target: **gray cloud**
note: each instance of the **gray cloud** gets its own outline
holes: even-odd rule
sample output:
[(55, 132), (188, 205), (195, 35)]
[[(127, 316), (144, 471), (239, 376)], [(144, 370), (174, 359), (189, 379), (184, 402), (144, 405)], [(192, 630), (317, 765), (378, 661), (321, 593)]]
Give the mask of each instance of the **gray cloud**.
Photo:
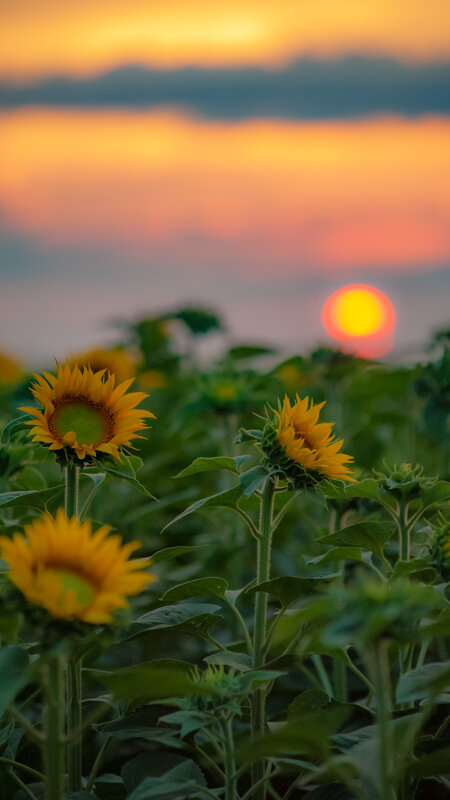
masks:
[(301, 59), (280, 72), (259, 68), (157, 70), (138, 66), (124, 66), (88, 80), (78, 80), (59, 77), (38, 84), (19, 86), (0, 84), (0, 107), (10, 108), (34, 104), (69, 107), (105, 107), (146, 108), (158, 106), (181, 107), (204, 117), (230, 120), (254, 117), (279, 117), (291, 119), (317, 119), (360, 116), (384, 113), (396, 113), (409, 116), (431, 113), (450, 113), (450, 62), (440, 63), (408, 64), (385, 59), (370, 59), (357, 56), (333, 61)]

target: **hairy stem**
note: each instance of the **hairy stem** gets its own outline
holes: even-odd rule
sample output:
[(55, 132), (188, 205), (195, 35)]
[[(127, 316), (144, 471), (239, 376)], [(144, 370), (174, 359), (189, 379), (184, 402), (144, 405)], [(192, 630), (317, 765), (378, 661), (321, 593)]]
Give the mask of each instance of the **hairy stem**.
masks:
[[(69, 739), (67, 751), (68, 791), (75, 792), (82, 790), (82, 738), (81, 734), (70, 739), (71, 732), (82, 729), (82, 700), (81, 659), (71, 658), (67, 665), (66, 678), (67, 728)], [(79, 476), (80, 468), (70, 462), (65, 469), (65, 511), (68, 518), (78, 516), (79, 494)]]
[(49, 659), (45, 667), (44, 676), (44, 684), (46, 700), (44, 715), (44, 729), (45, 733), (44, 754), (44, 762), (46, 781), (46, 800), (63, 800), (64, 796), (65, 753), (64, 736), (64, 666), (61, 656), (57, 655)]
[[(262, 494), (259, 535), (257, 553), (257, 584), (265, 582), (270, 578), (270, 563), (274, 494), (275, 484), (270, 476), (266, 481)], [(264, 647), (266, 636), (267, 594), (263, 592), (256, 592), (255, 609), (253, 647), (253, 667), (256, 671), (264, 665)], [(259, 689), (254, 692), (251, 705), (252, 713), (252, 739), (256, 738), (265, 732), (265, 706), (266, 690)], [(252, 765), (252, 784), (254, 788), (251, 800), (265, 800), (266, 794), (265, 784), (263, 779), (265, 766), (262, 759)]]
[(403, 561), (410, 561), (410, 531), (407, 520), (407, 504), (402, 501), (399, 505), (399, 511), (397, 520), (398, 524), (399, 534), (400, 558)]

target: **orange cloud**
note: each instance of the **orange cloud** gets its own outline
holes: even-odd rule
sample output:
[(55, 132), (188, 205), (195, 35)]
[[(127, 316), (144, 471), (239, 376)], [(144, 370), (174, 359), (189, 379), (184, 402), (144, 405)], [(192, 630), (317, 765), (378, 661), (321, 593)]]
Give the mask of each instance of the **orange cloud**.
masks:
[(289, 122), (260, 120), (229, 124), (204, 122), (175, 113), (90, 111), (76, 112), (29, 109), (1, 114), (0, 150), (4, 164), (0, 174), (0, 213), (5, 227), (47, 243), (110, 245), (119, 244), (155, 252), (180, 261), (189, 257), (205, 260), (252, 261), (262, 270), (266, 263), (288, 271), (305, 267), (411, 266), (443, 262), (450, 257), (450, 121), (434, 118), (406, 121), (398, 118), (344, 122)]
[(11, 80), (24, 80), (57, 73), (87, 76), (124, 63), (139, 63), (159, 67), (176, 67), (191, 65), (281, 64), (300, 55), (325, 57), (355, 53), (375, 54), (408, 59), (439, 59), (450, 55), (450, 6), (447, 0), (344, 0), (286, 0), (276, 3), (271, 0), (232, 0), (215, 4), (207, 0), (112, 0), (5, 0), (2, 7), (2, 22), (0, 30), (0, 75)]

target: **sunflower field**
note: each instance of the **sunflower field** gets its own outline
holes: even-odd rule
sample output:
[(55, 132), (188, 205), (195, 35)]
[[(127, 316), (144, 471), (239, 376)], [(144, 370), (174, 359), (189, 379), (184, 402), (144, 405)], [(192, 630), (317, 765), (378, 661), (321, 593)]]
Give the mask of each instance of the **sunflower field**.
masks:
[[(0, 592), (0, 799), (7, 800), (446, 800), (450, 789), (450, 614), (448, 582), (450, 576), (449, 461), (450, 356), (448, 332), (436, 334), (422, 363), (402, 366), (359, 359), (325, 347), (286, 359), (266, 345), (227, 345), (220, 319), (207, 309), (190, 307), (121, 327), (118, 346), (74, 354), (31, 375), (6, 355), (0, 355)], [(223, 347), (217, 357), (203, 355), (221, 335)]]

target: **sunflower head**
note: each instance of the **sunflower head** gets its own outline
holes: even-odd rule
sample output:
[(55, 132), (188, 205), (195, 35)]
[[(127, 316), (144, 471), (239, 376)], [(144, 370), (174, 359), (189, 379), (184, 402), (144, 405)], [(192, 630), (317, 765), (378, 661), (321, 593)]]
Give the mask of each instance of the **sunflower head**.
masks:
[(292, 405), (286, 394), (283, 403), (273, 418), (268, 421), (264, 429), (262, 445), (269, 467), (273, 469), (282, 477), (286, 479), (297, 489), (312, 487), (324, 478), (354, 481), (349, 468), (345, 465), (353, 460), (352, 456), (339, 452), (344, 440), (335, 441), (332, 431), (333, 423), (318, 423), (320, 410), (326, 403), (315, 404), (307, 398), (301, 399), (296, 395), (296, 403)]
[(9, 388), (19, 381), (23, 374), (23, 370), (20, 364), (8, 354), (4, 352), (0, 352), (0, 388)]
[(110, 527), (104, 526), (93, 533), (90, 521), (79, 522), (76, 517), (68, 519), (61, 508), (53, 519), (48, 513), (25, 527), (25, 534), (15, 532), (12, 538), (0, 536), (0, 554), (10, 567), (9, 579), (22, 593), (28, 601), (45, 609), (53, 618), (97, 624), (107, 624), (113, 622), (112, 611), (128, 607), (127, 597), (141, 592), (154, 576), (143, 571), (151, 562), (150, 558), (129, 560), (129, 555), (141, 545), (138, 541), (123, 545), (119, 536), (109, 536)]
[(94, 373), (103, 370), (115, 375), (117, 383), (130, 378), (135, 377), (138, 365), (138, 359), (123, 347), (107, 348), (98, 347), (80, 354), (75, 358), (70, 361), (72, 368), (76, 365), (80, 367), (90, 367)]
[(126, 393), (134, 379), (115, 385), (115, 376), (103, 370), (95, 372), (88, 366), (80, 368), (67, 362), (64, 367), (58, 366), (57, 376), (44, 372), (42, 376), (37, 374), (30, 390), (41, 407), (24, 407), (20, 408), (34, 418), (25, 424), (31, 425), (30, 435), (33, 441), (43, 443), (51, 450), (58, 451), (63, 461), (74, 460), (79, 464), (89, 458), (107, 454), (120, 460), (120, 447), (130, 445), (132, 439), (141, 438), (137, 432), (146, 428), (145, 417), (155, 417), (151, 412), (135, 407), (149, 395), (141, 392)]

